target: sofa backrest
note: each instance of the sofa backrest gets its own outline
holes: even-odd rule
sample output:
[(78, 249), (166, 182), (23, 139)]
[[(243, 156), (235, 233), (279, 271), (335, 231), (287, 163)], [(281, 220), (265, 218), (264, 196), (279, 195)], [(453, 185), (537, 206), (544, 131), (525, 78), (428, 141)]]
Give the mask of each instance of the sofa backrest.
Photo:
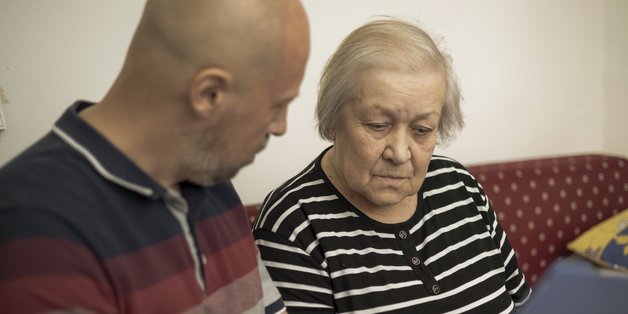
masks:
[(531, 286), (537, 281), (547, 267), (557, 258), (570, 255), (566, 245), (587, 229), (628, 207), (628, 160), (620, 156), (596, 155), (580, 155), (472, 165), (467, 168), (478, 180), (486, 192), (511, 243), (517, 254), (519, 264)]

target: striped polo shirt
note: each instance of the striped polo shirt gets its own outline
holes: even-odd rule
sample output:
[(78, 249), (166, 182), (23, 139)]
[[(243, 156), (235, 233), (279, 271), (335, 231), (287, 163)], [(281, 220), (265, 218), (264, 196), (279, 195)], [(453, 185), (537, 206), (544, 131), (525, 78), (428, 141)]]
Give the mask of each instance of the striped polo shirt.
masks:
[(47, 311), (77, 309), (99, 313), (276, 313), (286, 309), (278, 292), (260, 261), (241, 202), (230, 183), (219, 184), (206, 188), (189, 183), (182, 183), (180, 193), (167, 190), (154, 181), (78, 116), (79, 111), (92, 104), (78, 101), (67, 110), (57, 122), (50, 133), (0, 169), (0, 313), (34, 313)]
[(385, 224), (372, 220), (349, 203), (334, 187), (323, 172), (320, 164), (323, 153), (299, 173), (268, 195), (254, 224), (254, 234), (264, 262), (281, 293), (290, 313), (313, 312), (362, 313), (508, 313), (527, 299), (531, 291), (518, 267), (515, 255), (481, 186), (463, 166), (448, 157), (432, 156), (425, 180), (419, 192), (419, 201), (414, 215), (407, 222), (396, 224)]

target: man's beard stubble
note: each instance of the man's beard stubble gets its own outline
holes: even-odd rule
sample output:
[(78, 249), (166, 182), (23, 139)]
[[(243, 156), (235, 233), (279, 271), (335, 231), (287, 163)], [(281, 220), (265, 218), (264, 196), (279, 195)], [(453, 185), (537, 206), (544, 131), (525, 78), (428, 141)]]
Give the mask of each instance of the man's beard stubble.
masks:
[[(235, 177), (239, 170), (253, 162), (256, 154), (264, 150), (270, 137), (268, 135), (255, 151), (246, 158), (238, 160), (230, 160), (225, 155), (228, 145), (219, 148), (218, 145), (211, 145), (214, 143), (208, 135), (204, 140), (187, 150), (189, 152), (186, 156), (185, 169), (184, 174), (188, 181), (203, 186), (208, 187), (221, 182), (225, 182)], [(236, 154), (236, 158), (243, 156)]]

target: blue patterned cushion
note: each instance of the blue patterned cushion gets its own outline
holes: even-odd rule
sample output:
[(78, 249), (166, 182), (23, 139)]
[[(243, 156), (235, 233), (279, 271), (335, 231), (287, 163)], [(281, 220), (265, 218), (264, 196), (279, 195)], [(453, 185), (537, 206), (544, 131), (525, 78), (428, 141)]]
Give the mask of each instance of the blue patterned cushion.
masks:
[(603, 266), (628, 272), (628, 208), (594, 226), (568, 244), (568, 248), (572, 251), (598, 264)]

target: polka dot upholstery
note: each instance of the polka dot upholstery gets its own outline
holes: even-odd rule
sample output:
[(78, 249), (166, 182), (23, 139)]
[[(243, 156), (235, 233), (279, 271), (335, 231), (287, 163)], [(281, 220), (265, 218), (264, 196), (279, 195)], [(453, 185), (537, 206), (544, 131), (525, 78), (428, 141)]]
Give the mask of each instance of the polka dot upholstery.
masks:
[(474, 165), (468, 167), (469, 171), (476, 177), (485, 190), (512, 245), (517, 253), (519, 264), (525, 273), (529, 283), (533, 286), (544, 271), (556, 258), (569, 255), (566, 245), (589, 228), (628, 207), (628, 160), (620, 157), (601, 155), (578, 155), (553, 158), (533, 159), (509, 162)]

